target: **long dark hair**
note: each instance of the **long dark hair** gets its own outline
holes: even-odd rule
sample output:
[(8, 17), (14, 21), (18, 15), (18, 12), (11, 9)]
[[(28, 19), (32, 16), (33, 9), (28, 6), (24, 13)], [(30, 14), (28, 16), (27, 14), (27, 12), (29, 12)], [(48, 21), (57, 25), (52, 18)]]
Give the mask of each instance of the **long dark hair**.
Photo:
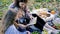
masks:
[(29, 1), (27, 0), (16, 0), (16, 5), (15, 3), (16, 7), (20, 8), (19, 3), (20, 2), (28, 3), (27, 2)]

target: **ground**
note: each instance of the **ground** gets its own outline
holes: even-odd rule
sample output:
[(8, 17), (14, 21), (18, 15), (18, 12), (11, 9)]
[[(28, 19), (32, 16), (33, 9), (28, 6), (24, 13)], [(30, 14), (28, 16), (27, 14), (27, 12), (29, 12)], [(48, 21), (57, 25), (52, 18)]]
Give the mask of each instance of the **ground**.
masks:
[(4, 34), (2, 32), (3, 27), (2, 29), (2, 21), (0, 19), (0, 34)]

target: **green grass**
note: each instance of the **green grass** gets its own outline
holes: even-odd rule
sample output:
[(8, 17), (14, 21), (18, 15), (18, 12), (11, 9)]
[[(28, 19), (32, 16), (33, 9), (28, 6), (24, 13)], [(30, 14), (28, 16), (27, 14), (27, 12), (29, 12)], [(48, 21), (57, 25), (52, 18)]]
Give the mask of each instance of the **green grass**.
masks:
[(31, 33), (33, 34), (41, 34), (39, 32), (35, 31), (33, 32)]
[(1, 12), (0, 10), (0, 18), (2, 18), (3, 14), (2, 10)]
[(55, 24), (57, 29), (60, 30), (60, 24)]

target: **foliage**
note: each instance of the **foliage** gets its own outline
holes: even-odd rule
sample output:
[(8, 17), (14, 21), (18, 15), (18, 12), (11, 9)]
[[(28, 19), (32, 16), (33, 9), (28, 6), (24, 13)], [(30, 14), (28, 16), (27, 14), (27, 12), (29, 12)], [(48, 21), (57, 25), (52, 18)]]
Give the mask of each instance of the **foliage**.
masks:
[(12, 4), (12, 1), (10, 0), (0, 0), (0, 10), (7, 9), (11, 2)]
[[(33, 7), (37, 9), (41, 7), (45, 8), (54, 9), (59, 7), (60, 6), (60, 2), (59, 4), (60, 0), (34, 0), (33, 6), (30, 7), (31, 11), (33, 8)], [(0, 0), (0, 11), (3, 10), (7, 10), (9, 5), (12, 3), (12, 0)], [(55, 2), (55, 3), (54, 4), (54, 2)], [(56, 3), (57, 3), (57, 4), (56, 5)]]
[(3, 15), (3, 11), (5, 11), (9, 8), (8, 7), (12, 2), (12, 0), (0, 0), (0, 19)]
[(31, 33), (33, 34), (41, 34), (39, 32), (35, 31), (33, 32)]
[(58, 33), (56, 34), (60, 34), (60, 32)]

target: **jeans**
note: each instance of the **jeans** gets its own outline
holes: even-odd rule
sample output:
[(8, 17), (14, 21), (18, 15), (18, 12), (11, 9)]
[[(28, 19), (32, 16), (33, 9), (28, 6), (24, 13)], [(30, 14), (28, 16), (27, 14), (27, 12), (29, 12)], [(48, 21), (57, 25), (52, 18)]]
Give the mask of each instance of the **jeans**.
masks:
[(33, 25), (29, 27), (31, 28), (28, 29), (28, 31), (32, 32), (36, 31), (40, 33), (41, 34), (43, 32), (41, 30), (37, 28)]

